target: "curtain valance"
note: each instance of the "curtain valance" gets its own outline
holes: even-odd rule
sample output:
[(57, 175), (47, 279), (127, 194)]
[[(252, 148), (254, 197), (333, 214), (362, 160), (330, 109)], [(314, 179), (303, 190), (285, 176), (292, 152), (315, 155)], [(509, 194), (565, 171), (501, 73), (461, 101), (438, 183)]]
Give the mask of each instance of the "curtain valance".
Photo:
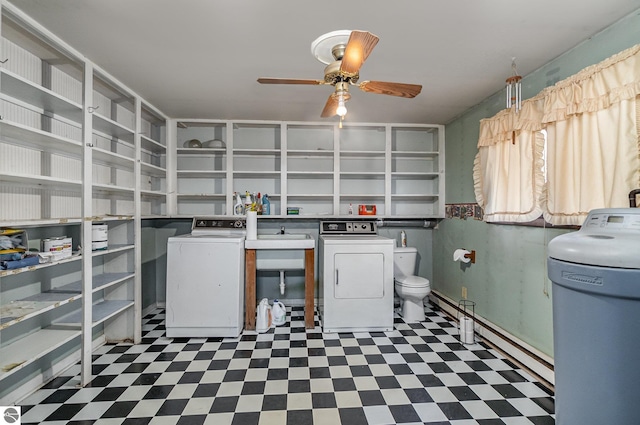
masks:
[(588, 67), (570, 77), (544, 89), (539, 96), (544, 100), (542, 122), (546, 123), (564, 120), (569, 116), (587, 112), (594, 112), (608, 108), (614, 104), (635, 98), (640, 92), (640, 44), (612, 56), (597, 64)]
[[(543, 211), (545, 219), (552, 224), (581, 224), (590, 209), (623, 207), (627, 202), (629, 191), (640, 186), (640, 78), (640, 44), (613, 56), (547, 88), (534, 97), (522, 102), (522, 109), (516, 114), (514, 107), (501, 111), (491, 118), (480, 120), (479, 149), (474, 166), (474, 187), (478, 203), (485, 211), (485, 221), (530, 221), (539, 211)], [(543, 147), (536, 135), (542, 128), (547, 130), (546, 184), (542, 175)]]

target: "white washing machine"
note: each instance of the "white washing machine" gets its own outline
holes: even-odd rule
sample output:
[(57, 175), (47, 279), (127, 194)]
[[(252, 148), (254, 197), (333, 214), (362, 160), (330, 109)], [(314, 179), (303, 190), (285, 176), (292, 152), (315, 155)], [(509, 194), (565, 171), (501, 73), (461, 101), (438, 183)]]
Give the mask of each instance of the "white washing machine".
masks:
[(246, 235), (246, 223), (244, 218), (224, 219), (194, 218), (191, 234), (168, 238), (167, 255), (166, 337), (236, 337), (242, 332), (244, 321), (244, 281), (245, 259), (244, 243)]
[(378, 236), (375, 221), (325, 221), (320, 223), (319, 254), (319, 283), (318, 306), (323, 332), (350, 332), (389, 331), (393, 330), (394, 316), (393, 304), (394, 300), (393, 261), (395, 243), (393, 239)]

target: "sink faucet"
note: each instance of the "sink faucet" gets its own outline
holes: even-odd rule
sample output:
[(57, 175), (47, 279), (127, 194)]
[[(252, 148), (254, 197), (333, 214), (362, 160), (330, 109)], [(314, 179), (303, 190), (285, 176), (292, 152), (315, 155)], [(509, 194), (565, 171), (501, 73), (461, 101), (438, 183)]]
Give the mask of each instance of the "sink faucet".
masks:
[(283, 226), (281, 226), (280, 230), (280, 234), (285, 234), (285, 227)]

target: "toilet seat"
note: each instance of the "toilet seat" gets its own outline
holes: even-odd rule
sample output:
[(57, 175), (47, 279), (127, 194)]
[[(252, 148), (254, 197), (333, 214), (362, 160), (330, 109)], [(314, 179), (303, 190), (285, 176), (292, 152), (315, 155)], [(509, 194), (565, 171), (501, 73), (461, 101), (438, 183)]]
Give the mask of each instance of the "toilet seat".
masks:
[(405, 276), (401, 278), (396, 278), (396, 284), (404, 287), (411, 288), (422, 288), (429, 287), (430, 283), (428, 279), (418, 276)]

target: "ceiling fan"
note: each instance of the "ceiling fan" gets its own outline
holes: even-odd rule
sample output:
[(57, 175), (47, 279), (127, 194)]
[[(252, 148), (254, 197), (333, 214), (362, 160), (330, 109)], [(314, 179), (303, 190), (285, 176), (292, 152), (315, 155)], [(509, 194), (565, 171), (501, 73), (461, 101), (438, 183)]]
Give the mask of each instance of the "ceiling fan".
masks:
[(309, 79), (275, 78), (258, 78), (258, 82), (262, 84), (324, 85), (330, 85), (334, 87), (334, 91), (329, 97), (322, 112), (320, 117), (340, 116), (341, 123), (347, 111), (344, 103), (350, 99), (349, 86), (356, 86), (365, 92), (411, 98), (417, 96), (422, 89), (422, 85), (377, 81), (365, 81), (358, 83), (359, 77), (359, 70), (380, 39), (370, 32), (362, 31), (339, 30), (325, 34), (316, 39), (311, 46), (312, 54), (320, 61), (326, 64), (323, 80)]

